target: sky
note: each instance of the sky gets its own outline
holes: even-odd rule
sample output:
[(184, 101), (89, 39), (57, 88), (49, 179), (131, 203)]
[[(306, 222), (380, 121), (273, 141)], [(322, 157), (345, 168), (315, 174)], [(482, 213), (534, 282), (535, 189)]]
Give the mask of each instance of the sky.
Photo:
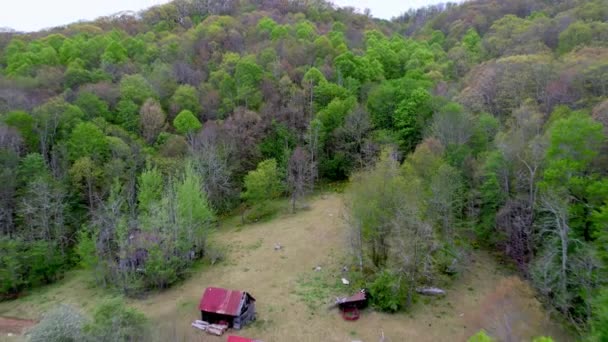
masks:
[[(82, 20), (89, 20), (123, 11), (131, 10), (136, 11), (169, 1), (167, 0), (1, 0), (0, 5), (0, 28), (6, 27), (28, 32), (67, 24)], [(337, 5), (354, 7), (360, 9), (370, 8), (374, 16), (389, 19), (402, 13), (411, 8), (416, 8), (431, 4), (446, 2), (446, 0), (333, 0)]]

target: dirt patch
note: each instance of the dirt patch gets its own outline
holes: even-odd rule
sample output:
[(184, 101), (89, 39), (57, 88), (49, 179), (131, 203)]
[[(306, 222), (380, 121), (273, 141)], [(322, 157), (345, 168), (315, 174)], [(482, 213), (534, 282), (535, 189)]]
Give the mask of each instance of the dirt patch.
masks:
[(31, 327), (38, 323), (33, 320), (20, 319), (14, 318), (4, 317), (0, 317), (0, 333), (5, 334), (21, 334)]

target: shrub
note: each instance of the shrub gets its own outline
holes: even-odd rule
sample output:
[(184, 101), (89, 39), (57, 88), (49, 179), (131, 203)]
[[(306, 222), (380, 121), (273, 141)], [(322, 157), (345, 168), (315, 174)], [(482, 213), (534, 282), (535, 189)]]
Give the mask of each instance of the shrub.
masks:
[(385, 270), (380, 273), (370, 285), (369, 288), (370, 297), (372, 305), (382, 311), (391, 312), (396, 312), (401, 309), (405, 300), (405, 291), (396, 273)]
[(492, 342), (495, 340), (489, 336), (484, 330), (482, 330), (477, 333), (469, 338), (467, 341), (470, 342)]
[(29, 341), (34, 342), (48, 342), (59, 341), (64, 342), (81, 341), (85, 339), (83, 328), (86, 323), (86, 317), (74, 308), (67, 305), (60, 305), (46, 314), (39, 324), (32, 328), (29, 334)]
[(250, 209), (248, 209), (244, 216), (244, 221), (251, 223), (263, 221), (266, 221), (273, 218), (279, 211), (279, 207), (276, 203), (269, 201), (266, 201), (254, 204)]
[(90, 339), (94, 341), (144, 341), (147, 337), (147, 320), (141, 312), (126, 306), (121, 298), (115, 298), (104, 302), (95, 311), (93, 317), (93, 322), (85, 326), (85, 330)]

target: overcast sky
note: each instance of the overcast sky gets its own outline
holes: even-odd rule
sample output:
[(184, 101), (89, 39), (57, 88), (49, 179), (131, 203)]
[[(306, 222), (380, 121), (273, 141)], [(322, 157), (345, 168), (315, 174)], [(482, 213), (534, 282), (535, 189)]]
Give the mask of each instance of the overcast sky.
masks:
[[(113, 14), (121, 11), (132, 10), (136, 11), (162, 3), (168, 2), (168, 0), (1, 0), (0, 5), (0, 28), (7, 27), (22, 31), (34, 31), (75, 22), (81, 20), (90, 20), (102, 16)], [(446, 0), (334, 0), (335, 3), (341, 6), (351, 6), (361, 9), (370, 8), (374, 16), (389, 19), (402, 13), (410, 8), (415, 8), (437, 3), (444, 2)]]

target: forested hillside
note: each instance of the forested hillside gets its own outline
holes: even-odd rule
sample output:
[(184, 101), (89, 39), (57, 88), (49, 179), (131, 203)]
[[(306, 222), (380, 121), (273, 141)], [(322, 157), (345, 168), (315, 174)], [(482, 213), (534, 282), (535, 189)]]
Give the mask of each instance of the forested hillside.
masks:
[(55, 281), (69, 268), (84, 267), (95, 273), (97, 286), (114, 287), (129, 295), (165, 288), (185, 277), (195, 260), (218, 253), (205, 240), (223, 214), (239, 212), (243, 221), (258, 221), (274, 214), (273, 199), (289, 196), (295, 212), (299, 199), (321, 182), (350, 180), (348, 193), (354, 264), (359, 271), (359, 282), (371, 290), (377, 308), (389, 311), (406, 310), (416, 297), (416, 288), (446, 283), (467, 264), (467, 248), (483, 248), (498, 252), (516, 267), (551, 307), (582, 334), (601, 340), (608, 338), (608, 144), (608, 0), (478, 0), (413, 10), (387, 22), (318, 0), (178, 0), (134, 15), (123, 14), (34, 33), (0, 32), (0, 298), (8, 300), (29, 289)]

